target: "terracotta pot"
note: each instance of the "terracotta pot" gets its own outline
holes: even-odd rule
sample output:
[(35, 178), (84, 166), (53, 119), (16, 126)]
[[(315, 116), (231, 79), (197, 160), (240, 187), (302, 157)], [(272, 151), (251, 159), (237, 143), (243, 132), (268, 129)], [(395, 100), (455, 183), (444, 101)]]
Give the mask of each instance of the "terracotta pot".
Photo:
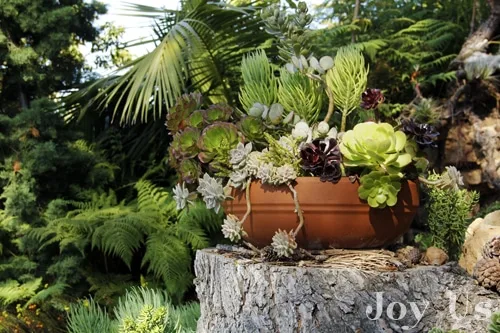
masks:
[[(298, 199), (304, 214), (305, 224), (297, 236), (299, 246), (310, 249), (333, 247), (354, 249), (382, 247), (388, 245), (404, 234), (410, 227), (419, 205), (418, 185), (410, 181), (404, 181), (398, 197), (398, 203), (393, 207), (381, 209), (372, 208), (358, 197), (358, 183), (350, 183), (347, 177), (342, 178), (338, 184), (333, 184), (329, 182), (322, 182), (316, 177), (298, 177), (294, 186), (298, 194)], [(243, 225), (244, 229), (248, 234), (247, 239), (255, 245), (261, 247), (269, 245), (273, 236), (278, 229), (290, 231), (298, 226), (298, 217), (296, 213), (292, 194), (287, 186), (277, 186), (263, 185), (255, 180), (250, 186), (250, 200), (252, 207), (252, 212)], [(244, 191), (233, 190), (234, 200), (224, 202), (225, 213), (230, 213), (242, 218), (247, 209)]]

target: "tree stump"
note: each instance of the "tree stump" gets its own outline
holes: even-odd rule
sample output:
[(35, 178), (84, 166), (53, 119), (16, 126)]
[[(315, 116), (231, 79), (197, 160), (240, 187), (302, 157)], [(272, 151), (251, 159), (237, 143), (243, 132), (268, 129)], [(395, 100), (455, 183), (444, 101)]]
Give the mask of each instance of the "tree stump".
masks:
[(482, 288), (458, 266), (454, 263), (438, 266), (420, 266), (402, 271), (381, 272), (363, 271), (349, 268), (307, 267), (262, 263), (247, 259), (239, 259), (229, 254), (220, 254), (216, 249), (197, 251), (195, 263), (195, 285), (201, 305), (201, 317), (198, 323), (198, 333), (213, 332), (270, 332), (274, 333), (301, 332), (306, 333), (323, 332), (333, 333), (354, 332), (358, 333), (399, 332), (426, 332), (433, 327), (448, 329), (460, 329), (466, 332), (487, 332), (490, 314), (500, 309), (500, 297), (495, 293)]

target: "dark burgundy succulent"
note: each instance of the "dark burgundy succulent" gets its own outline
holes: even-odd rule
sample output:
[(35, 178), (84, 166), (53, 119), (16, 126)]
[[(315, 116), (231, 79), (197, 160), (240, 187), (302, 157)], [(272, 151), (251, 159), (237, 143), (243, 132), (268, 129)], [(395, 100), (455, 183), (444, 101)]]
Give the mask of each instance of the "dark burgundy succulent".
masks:
[(342, 161), (339, 147), (337, 141), (332, 138), (328, 139), (318, 139), (306, 144), (301, 148), (302, 168), (306, 171), (311, 172), (314, 176), (319, 176), (321, 181), (328, 181), (336, 184), (340, 179), (342, 175), (341, 162)]
[(385, 98), (381, 90), (380, 89), (376, 89), (368, 88), (363, 92), (361, 97), (362, 99), (361, 107), (362, 107), (367, 110), (371, 109), (375, 109), (378, 105), (384, 102)]
[(406, 119), (408, 120), (403, 120), (402, 125), (402, 131), (408, 135), (413, 137), (416, 142), (422, 147), (425, 147), (429, 146), (434, 147), (436, 146), (435, 139), (439, 136), (439, 132), (432, 125), (425, 123), (418, 123), (413, 119)]

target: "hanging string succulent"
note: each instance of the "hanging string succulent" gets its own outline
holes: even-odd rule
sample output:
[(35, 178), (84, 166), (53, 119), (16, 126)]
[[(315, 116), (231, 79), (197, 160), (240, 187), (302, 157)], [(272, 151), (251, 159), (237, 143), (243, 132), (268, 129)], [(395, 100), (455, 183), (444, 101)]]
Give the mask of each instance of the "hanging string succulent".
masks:
[(248, 114), (254, 104), (258, 103), (269, 106), (277, 101), (277, 80), (273, 73), (273, 65), (270, 63), (264, 50), (260, 50), (243, 57), (241, 68), (243, 81), (244, 83), (240, 90), (239, 98), (244, 109)]
[(328, 88), (333, 94), (335, 105), (342, 115), (341, 128), (341, 132), (345, 132), (346, 126), (347, 116), (355, 110), (360, 104), (360, 98), (366, 89), (369, 70), (365, 64), (364, 58), (361, 52), (352, 46), (340, 48), (334, 60), (334, 67), (327, 72), (325, 79)]

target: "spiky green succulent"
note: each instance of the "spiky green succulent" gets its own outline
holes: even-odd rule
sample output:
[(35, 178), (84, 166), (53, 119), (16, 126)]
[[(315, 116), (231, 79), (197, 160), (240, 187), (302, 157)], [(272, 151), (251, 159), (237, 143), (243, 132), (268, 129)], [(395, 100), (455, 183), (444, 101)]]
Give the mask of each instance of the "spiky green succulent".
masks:
[(368, 167), (386, 172), (392, 174), (396, 174), (400, 173), (401, 169), (411, 163), (414, 156), (414, 149), (406, 149), (407, 144), (406, 135), (401, 131), (395, 131), (393, 126), (387, 123), (378, 123), (369, 122), (356, 125), (353, 129), (348, 131), (343, 135), (340, 147), (343, 158), (344, 166), (357, 166)]
[(295, 236), (294, 236), (292, 231), (288, 232), (279, 229), (275, 234), (272, 239), (272, 243), (273, 251), (280, 257), (290, 257), (293, 253), (296, 248), (297, 248), (297, 244), (295, 240)]
[(367, 201), (370, 206), (374, 208), (384, 208), (387, 206), (394, 206), (397, 202), (397, 196), (401, 188), (401, 178), (397, 175), (390, 175), (380, 171), (373, 171), (360, 178), (360, 185), (358, 192), (360, 198)]
[(322, 107), (323, 99), (323, 92), (320, 83), (299, 72), (295, 73), (290, 73), (287, 69), (283, 68), (280, 71), (278, 94), (278, 101), (284, 108), (286, 114), (293, 111), (296, 115), (310, 123), (316, 122)]
[(176, 103), (168, 112), (167, 116), (166, 127), (170, 130), (171, 134), (175, 133), (189, 125), (187, 121), (193, 111), (197, 110), (201, 107), (202, 101), (202, 95), (199, 93), (191, 93), (183, 95), (177, 99)]
[(352, 46), (340, 48), (334, 60), (334, 66), (326, 73), (325, 80), (328, 88), (333, 95), (336, 108), (342, 113), (341, 128), (341, 132), (345, 131), (347, 116), (355, 110), (360, 104), (361, 97), (366, 88), (368, 77), (368, 70), (365, 64), (364, 57), (360, 50)]
[(255, 103), (259, 103), (263, 105), (269, 106), (277, 101), (277, 80), (273, 73), (273, 66), (270, 62), (264, 50), (260, 50), (243, 57), (241, 68), (243, 84), (240, 89), (239, 98), (244, 110), (249, 114), (251, 109)]
[(237, 146), (239, 142), (243, 141), (235, 125), (230, 123), (217, 122), (206, 127), (202, 132), (197, 143), (197, 145), (200, 150), (198, 157), (202, 163), (208, 163), (213, 170), (220, 172), (229, 172), (231, 166), (229, 162), (230, 154), (229, 152)]

